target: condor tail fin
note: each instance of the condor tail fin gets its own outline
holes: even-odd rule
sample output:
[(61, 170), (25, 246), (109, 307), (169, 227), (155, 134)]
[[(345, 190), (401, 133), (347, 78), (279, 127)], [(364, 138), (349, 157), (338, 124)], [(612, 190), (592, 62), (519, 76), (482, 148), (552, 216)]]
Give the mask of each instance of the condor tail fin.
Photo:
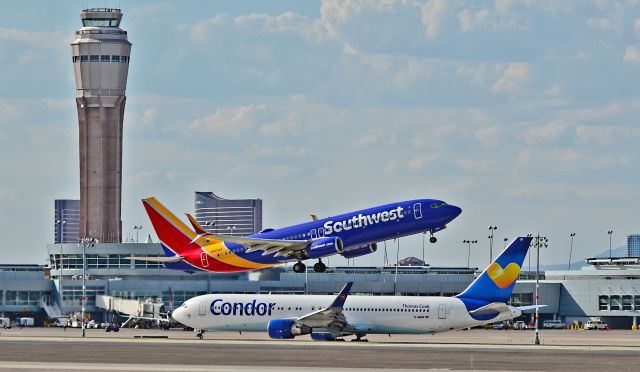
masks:
[(480, 275), (477, 279), (468, 286), (463, 292), (456, 296), (464, 302), (470, 310), (477, 309), (492, 303), (507, 303), (511, 295), (525, 258), (531, 243), (533, 237), (517, 237), (508, 246)]

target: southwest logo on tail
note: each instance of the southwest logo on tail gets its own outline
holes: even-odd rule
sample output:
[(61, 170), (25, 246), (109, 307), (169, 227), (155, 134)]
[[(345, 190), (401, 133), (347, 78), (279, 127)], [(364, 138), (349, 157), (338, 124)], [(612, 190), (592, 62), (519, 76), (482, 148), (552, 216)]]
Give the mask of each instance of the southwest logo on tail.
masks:
[[(537, 306), (516, 306), (507, 305), (532, 239), (528, 237), (517, 237), (464, 292), (455, 297), (415, 296), (349, 296), (353, 283), (347, 283), (337, 296), (313, 295), (214, 294), (198, 296), (190, 299), (172, 313), (174, 319), (190, 327), (202, 330), (223, 331), (254, 331), (267, 332), (271, 338), (290, 339), (302, 335), (309, 335), (312, 339), (328, 341), (355, 334), (357, 341), (367, 334), (433, 333), (466, 328), (519, 317), (526, 311), (533, 310)], [(208, 307), (210, 312), (201, 312)]]
[(303, 261), (309, 259), (318, 259), (313, 268), (317, 272), (324, 272), (326, 267), (321, 258), (338, 254), (348, 259), (376, 252), (377, 242), (425, 232), (431, 233), (431, 243), (437, 242), (434, 233), (443, 229), (461, 213), (461, 209), (439, 200), (421, 199), (398, 202), (321, 219), (313, 215), (313, 220), (303, 223), (278, 229), (266, 229), (257, 234), (241, 237), (208, 233), (192, 216), (186, 214), (194, 230), (186, 225), (155, 198), (151, 197), (141, 200), (167, 257), (131, 257), (131, 259), (161, 262), (168, 268), (192, 272), (203, 271), (223, 273), (250, 271), (295, 261), (294, 272), (304, 272), (306, 267)]

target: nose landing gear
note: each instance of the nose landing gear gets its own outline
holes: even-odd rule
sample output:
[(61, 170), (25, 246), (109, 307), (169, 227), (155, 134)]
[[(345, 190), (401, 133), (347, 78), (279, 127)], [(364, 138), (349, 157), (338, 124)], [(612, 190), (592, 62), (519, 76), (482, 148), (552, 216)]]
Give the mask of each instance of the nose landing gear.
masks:
[(436, 243), (437, 242), (437, 238), (434, 236), (432, 232), (430, 232), (430, 236), (431, 235), (429, 240), (431, 244), (432, 243)]

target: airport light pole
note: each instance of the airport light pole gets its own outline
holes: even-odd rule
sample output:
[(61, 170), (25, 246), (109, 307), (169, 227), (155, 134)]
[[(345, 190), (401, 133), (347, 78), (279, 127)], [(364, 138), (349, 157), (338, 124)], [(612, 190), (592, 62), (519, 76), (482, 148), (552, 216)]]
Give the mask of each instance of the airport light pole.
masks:
[(394, 281), (394, 296), (398, 295), (397, 294), (397, 283), (398, 275), (399, 257), (400, 239), (397, 239), (397, 243), (396, 262), (395, 272)]
[(488, 228), (490, 231), (490, 236), (488, 237), (490, 244), (490, 255), (489, 264), (491, 264), (493, 260), (492, 257), (493, 242), (494, 236), (494, 231), (497, 230), (497, 226), (489, 226)]
[(235, 224), (234, 226), (227, 226), (227, 230), (229, 231), (229, 235), (232, 236), (233, 236), (233, 233), (236, 228)]
[(60, 243), (61, 251), (58, 266), (59, 264), (59, 284), (60, 302), (61, 312), (64, 306), (63, 287), (63, 277), (62, 279), (63, 269), (62, 267), (63, 263), (63, 254), (64, 234), (64, 230), (63, 228), (66, 223), (66, 220), (57, 220), (56, 223), (60, 225), (61, 234)]
[(539, 298), (539, 258), (540, 248), (544, 248), (548, 247), (548, 240), (546, 237), (538, 235), (534, 237), (533, 244), (537, 251), (536, 275), (535, 298), (535, 306), (536, 304), (535, 313), (535, 336), (534, 345), (540, 345), (539, 336), (539, 310), (538, 306)]
[(467, 266), (469, 269), (470, 265), (470, 252), (471, 248), (470, 247), (472, 243), (475, 244), (479, 242), (476, 240), (463, 240), (463, 243), (468, 244), (468, 255)]
[(612, 236), (613, 230), (610, 230), (606, 232), (609, 236), (609, 253), (610, 253), (609, 257), (611, 260), (612, 256)]
[(136, 232), (136, 243), (139, 243), (139, 232), (142, 228), (142, 226), (140, 225), (134, 225), (133, 228)]
[(504, 242), (503, 250), (506, 249), (506, 246), (508, 239), (506, 236), (503, 240)]
[(97, 239), (85, 237), (80, 240), (80, 244), (82, 244), (82, 283), (81, 314), (81, 319), (82, 337), (85, 337), (85, 322), (86, 300), (86, 249), (88, 245), (93, 246), (98, 242)]
[(426, 232), (423, 232), (422, 241), (422, 256), (423, 266), (426, 266), (425, 259), (425, 240)]
[(572, 249), (574, 238), (576, 234), (575, 233), (571, 233), (570, 236), (570, 251), (569, 255), (568, 270), (572, 269), (571, 268), (571, 265)]

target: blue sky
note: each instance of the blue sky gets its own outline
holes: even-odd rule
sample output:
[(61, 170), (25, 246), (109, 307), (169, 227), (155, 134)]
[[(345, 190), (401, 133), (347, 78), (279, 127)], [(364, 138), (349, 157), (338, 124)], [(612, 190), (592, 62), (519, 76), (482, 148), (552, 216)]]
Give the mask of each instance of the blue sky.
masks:
[[(427, 260), (436, 265), (464, 265), (468, 251), (461, 240), (479, 239), (471, 255), (471, 264), (484, 266), (488, 259), (488, 225), (498, 225), (497, 239), (538, 232), (549, 236), (552, 246), (541, 255), (545, 264), (567, 262), (570, 232), (577, 232), (574, 257), (588, 257), (608, 248), (607, 230), (614, 229), (613, 247), (625, 244), (627, 234), (640, 232), (639, 220), (640, 60), (640, 1), (329, 1), (201, 1), (179, 2), (123, 1), (105, 4), (124, 9), (122, 25), (133, 44), (125, 119), (123, 185), (123, 234), (132, 234), (131, 225), (142, 225), (144, 234), (152, 231), (139, 199), (155, 195), (176, 213), (193, 210), (193, 191), (211, 191), (228, 198), (261, 197), (264, 201), (264, 227), (278, 227), (306, 220), (309, 212), (322, 216), (410, 198), (433, 197), (461, 206), (464, 213), (443, 232), (437, 245), (427, 245)], [(82, 8), (106, 3), (85, 1), (6, 3), (0, 17), (0, 188), (1, 262), (45, 262), (47, 245), (53, 238), (53, 199), (79, 196), (77, 118), (70, 47)], [(401, 256), (422, 256), (420, 236), (401, 240)], [(363, 264), (381, 264), (381, 253), (358, 260)]]

